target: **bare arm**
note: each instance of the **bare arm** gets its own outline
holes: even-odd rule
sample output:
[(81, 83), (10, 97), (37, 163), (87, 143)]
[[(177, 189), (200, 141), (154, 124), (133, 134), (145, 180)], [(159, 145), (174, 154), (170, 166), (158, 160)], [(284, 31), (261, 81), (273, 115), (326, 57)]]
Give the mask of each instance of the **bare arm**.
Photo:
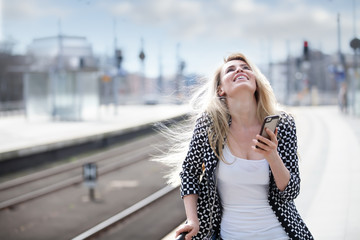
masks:
[(287, 169), (279, 156), (275, 156), (274, 159), (269, 159), (268, 162), (269, 164), (275, 180), (276, 185), (280, 191), (284, 191), (288, 184), (290, 179), (290, 173), (288, 169)]
[(266, 129), (266, 133), (267, 132), (271, 139), (267, 139), (259, 135), (256, 136), (256, 140), (253, 140), (255, 144), (261, 148), (255, 148), (255, 146), (252, 148), (256, 151), (264, 155), (269, 164), (275, 180), (276, 185), (280, 191), (284, 191), (288, 184), (290, 180), (290, 173), (284, 164), (279, 155), (277, 151), (278, 142), (276, 137), (277, 133), (277, 128), (274, 134), (270, 129)]
[(194, 194), (189, 194), (191, 195), (185, 195), (183, 199), (187, 218), (187, 222), (179, 228), (176, 232), (176, 238), (180, 233), (184, 232), (188, 232), (185, 237), (186, 240), (189, 240), (198, 233), (199, 229), (199, 220), (197, 214), (197, 205), (198, 195)]

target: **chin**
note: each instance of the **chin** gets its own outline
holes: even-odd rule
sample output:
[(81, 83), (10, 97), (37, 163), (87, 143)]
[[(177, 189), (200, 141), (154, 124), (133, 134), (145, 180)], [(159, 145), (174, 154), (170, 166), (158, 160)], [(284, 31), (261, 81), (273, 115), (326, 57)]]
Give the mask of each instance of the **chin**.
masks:
[(249, 89), (254, 91), (255, 93), (256, 89), (256, 86), (255, 86), (249, 82), (238, 82), (238, 83), (234, 85), (233, 89)]

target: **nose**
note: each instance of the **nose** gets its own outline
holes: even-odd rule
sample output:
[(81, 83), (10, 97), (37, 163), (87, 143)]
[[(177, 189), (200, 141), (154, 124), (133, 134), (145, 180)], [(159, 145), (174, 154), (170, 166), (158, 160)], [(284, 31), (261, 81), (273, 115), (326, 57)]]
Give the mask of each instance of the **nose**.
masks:
[(236, 70), (236, 73), (243, 72), (243, 68), (240, 66), (238, 66)]

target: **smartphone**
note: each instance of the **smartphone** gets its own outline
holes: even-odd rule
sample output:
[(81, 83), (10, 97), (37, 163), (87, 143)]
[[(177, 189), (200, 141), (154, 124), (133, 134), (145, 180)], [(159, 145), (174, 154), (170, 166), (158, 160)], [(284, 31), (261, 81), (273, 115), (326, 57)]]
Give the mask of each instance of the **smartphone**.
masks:
[(275, 132), (276, 127), (278, 123), (280, 117), (278, 116), (280, 115), (273, 115), (265, 117), (260, 131), (260, 135), (268, 139), (270, 139), (269, 135), (266, 133), (265, 128), (267, 128), (273, 132)]
[[(276, 128), (277, 125), (280, 117), (279, 115), (271, 115), (266, 117), (265, 117), (259, 134), (264, 137), (268, 139), (270, 139), (270, 137), (265, 130), (267, 128), (273, 132), (275, 132)], [(257, 146), (256, 144), (256, 148), (260, 148)]]

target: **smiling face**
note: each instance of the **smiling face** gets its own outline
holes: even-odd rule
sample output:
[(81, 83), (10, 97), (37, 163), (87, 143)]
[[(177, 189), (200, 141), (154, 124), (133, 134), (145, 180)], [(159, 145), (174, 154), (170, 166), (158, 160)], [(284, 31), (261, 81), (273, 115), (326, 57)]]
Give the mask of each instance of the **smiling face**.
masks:
[(223, 65), (221, 72), (221, 80), (219, 86), (218, 92), (219, 96), (233, 97), (238, 91), (242, 89), (246, 89), (254, 94), (256, 90), (256, 82), (254, 73), (250, 67), (245, 61), (241, 60), (231, 60)]

